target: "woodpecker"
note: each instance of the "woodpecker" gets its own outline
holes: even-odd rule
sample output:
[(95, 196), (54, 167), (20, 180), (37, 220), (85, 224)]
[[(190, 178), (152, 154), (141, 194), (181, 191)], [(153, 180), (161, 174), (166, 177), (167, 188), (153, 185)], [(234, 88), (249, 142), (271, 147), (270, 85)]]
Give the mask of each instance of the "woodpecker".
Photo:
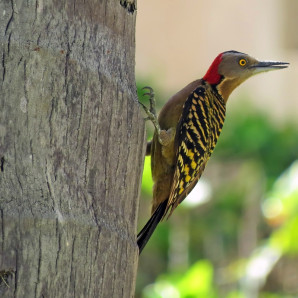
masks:
[(152, 141), (148, 142), (146, 154), (151, 156), (151, 170), (154, 184), (151, 217), (137, 237), (137, 242), (140, 254), (160, 221), (166, 217), (170, 216), (174, 210), (185, 198), (194, 187), (200, 178), (205, 168), (207, 162), (215, 146), (222, 129), (225, 118), (226, 106), (227, 101), (232, 91), (249, 77), (262, 72), (286, 68), (289, 63), (268, 61), (260, 61), (244, 53), (233, 51), (226, 51), (217, 56), (207, 71), (203, 78), (193, 81), (169, 99), (160, 112), (159, 117), (156, 117), (154, 95), (153, 90), (149, 87), (144, 87), (150, 90), (145, 94), (150, 96), (150, 109), (141, 104), (148, 116), (155, 126), (155, 130)]

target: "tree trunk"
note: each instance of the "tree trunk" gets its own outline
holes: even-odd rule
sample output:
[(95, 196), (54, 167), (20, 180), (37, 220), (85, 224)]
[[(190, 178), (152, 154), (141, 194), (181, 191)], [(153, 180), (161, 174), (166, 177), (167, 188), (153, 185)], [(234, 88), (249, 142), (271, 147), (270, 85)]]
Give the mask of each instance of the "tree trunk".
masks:
[(33, 0), (1, 0), (0, 5), (0, 38), (1, 42), (0, 85), (0, 271), (0, 297), (132, 297), (134, 292), (137, 260), (138, 256), (135, 236), (138, 204), (144, 151), (144, 124), (137, 101), (134, 75), (135, 29), (135, 17), (134, 6), (125, 1), (97, 0)]

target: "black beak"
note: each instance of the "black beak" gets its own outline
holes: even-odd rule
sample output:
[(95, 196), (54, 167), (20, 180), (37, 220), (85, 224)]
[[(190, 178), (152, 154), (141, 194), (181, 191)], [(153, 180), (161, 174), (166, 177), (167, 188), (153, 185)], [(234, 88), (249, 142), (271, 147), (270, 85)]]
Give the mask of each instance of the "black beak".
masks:
[(288, 67), (289, 63), (285, 62), (267, 61), (261, 61), (256, 64), (251, 66), (251, 68), (255, 69), (257, 73), (260, 72), (274, 70), (286, 68)]

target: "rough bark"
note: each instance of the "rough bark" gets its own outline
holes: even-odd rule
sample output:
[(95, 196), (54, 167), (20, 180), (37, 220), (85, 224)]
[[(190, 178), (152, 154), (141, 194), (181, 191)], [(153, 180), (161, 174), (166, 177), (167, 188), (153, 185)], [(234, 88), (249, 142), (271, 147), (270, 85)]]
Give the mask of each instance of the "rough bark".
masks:
[(0, 171), (0, 274), (0, 297), (132, 297), (134, 292), (137, 256), (137, 249), (135, 237), (139, 193), (144, 151), (144, 123), (137, 103), (134, 73), (135, 29), (135, 12), (123, 2), (108, 0), (88, 0), (82, 1), (68, 0), (10, 0), (0, 1)]

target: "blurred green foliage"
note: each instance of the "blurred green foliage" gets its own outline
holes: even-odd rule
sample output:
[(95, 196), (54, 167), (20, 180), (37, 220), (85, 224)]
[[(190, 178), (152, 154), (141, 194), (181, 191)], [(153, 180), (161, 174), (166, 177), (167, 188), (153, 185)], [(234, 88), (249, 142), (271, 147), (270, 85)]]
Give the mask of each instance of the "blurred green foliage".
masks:
[[(298, 213), (298, 163), (293, 162), (298, 159), (298, 129), (295, 123), (276, 123), (263, 113), (242, 100), (241, 107), (228, 112), (222, 133), (203, 177), (210, 183), (213, 191), (211, 200), (205, 204), (190, 210), (184, 210), (183, 202), (168, 222), (160, 224), (140, 257), (136, 296), (144, 298), (159, 297), (226, 297), (230, 298), (255, 297), (273, 298), (282, 297), (298, 297)], [(140, 209), (140, 228), (149, 217), (149, 210), (152, 188), (152, 182), (150, 168), (150, 157), (145, 160), (142, 189), (142, 197), (148, 199), (141, 202), (147, 207)], [(177, 244), (176, 231), (183, 228), (188, 240)], [(256, 266), (262, 266), (251, 272), (257, 272), (256, 277), (249, 271)], [(174, 265), (180, 259), (185, 260), (183, 265)], [(296, 272), (296, 281), (292, 276), (289, 272)], [(148, 140), (152, 135), (152, 128), (149, 124), (150, 130)], [(143, 93), (139, 88), (139, 94)], [(279, 270), (285, 270), (284, 274)]]
[(270, 244), (274, 247), (278, 248), (284, 253), (294, 255), (298, 255), (298, 184), (298, 161), (295, 161), (287, 171), (277, 180), (272, 189), (267, 200), (273, 201), (274, 203), (278, 205), (273, 211), (273, 215), (280, 218), (279, 219), (282, 223), (279, 228), (274, 231), (273, 232), (270, 237)]
[(191, 266), (188, 271), (184, 274), (175, 274), (163, 275), (159, 276), (157, 280), (154, 285), (149, 287), (145, 289), (143, 298), (154, 298), (173, 297), (171, 298), (179, 297), (183, 298), (210, 297), (217, 297), (213, 288), (213, 269), (212, 265), (209, 261), (205, 260), (200, 260)]
[(231, 113), (227, 112), (227, 114), (222, 134), (215, 149), (216, 151), (214, 158), (221, 159), (243, 159), (252, 157), (257, 160), (264, 169), (269, 182), (270, 186), (281, 173), (285, 169), (298, 157), (298, 135), (297, 124), (293, 123), (275, 123), (266, 115), (252, 106), (248, 102), (244, 102), (236, 109)]
[(144, 163), (144, 167), (142, 181), (142, 192), (147, 195), (150, 196), (152, 192), (152, 188), (153, 184), (151, 173), (151, 159), (148, 155), (147, 157), (146, 155)]

